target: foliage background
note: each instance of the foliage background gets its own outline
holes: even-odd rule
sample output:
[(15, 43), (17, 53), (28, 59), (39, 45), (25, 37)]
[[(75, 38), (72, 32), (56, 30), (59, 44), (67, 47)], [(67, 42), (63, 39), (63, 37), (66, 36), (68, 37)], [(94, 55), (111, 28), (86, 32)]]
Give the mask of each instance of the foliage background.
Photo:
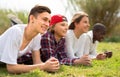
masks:
[[(94, 24), (98, 22), (101, 23), (102, 23), (107, 27), (107, 31), (106, 38), (105, 37), (104, 41), (109, 42), (120, 42), (120, 0), (67, 0), (68, 3), (69, 4), (64, 6), (66, 9), (66, 13), (69, 12), (71, 13), (71, 17), (75, 12), (82, 11), (84, 11), (88, 13), (89, 15), (91, 27), (90, 30)], [(11, 13), (15, 15), (23, 21), (23, 23), (27, 23), (28, 12), (24, 11), (20, 11), (16, 12), (11, 10), (0, 9), (0, 34), (1, 34), (7, 29), (10, 27), (10, 21), (7, 17), (7, 14)], [(62, 4), (64, 5), (64, 3)]]
[(7, 16), (8, 14), (12, 14), (16, 16), (24, 22), (22, 23), (27, 23), (28, 12), (24, 11), (20, 11), (16, 12), (11, 10), (1, 9), (0, 10), (0, 34), (1, 34), (7, 29), (10, 27), (10, 21)]
[(81, 11), (86, 11), (84, 12), (88, 13), (90, 20), (91, 28), (95, 23), (99, 23), (97, 22), (104, 24), (107, 28), (107, 32), (106, 36), (109, 37), (113, 37), (113, 35), (118, 36), (120, 36), (120, 0), (69, 0), (68, 3), (68, 8), (69, 6), (68, 10), (70, 10), (72, 15), (76, 12)]

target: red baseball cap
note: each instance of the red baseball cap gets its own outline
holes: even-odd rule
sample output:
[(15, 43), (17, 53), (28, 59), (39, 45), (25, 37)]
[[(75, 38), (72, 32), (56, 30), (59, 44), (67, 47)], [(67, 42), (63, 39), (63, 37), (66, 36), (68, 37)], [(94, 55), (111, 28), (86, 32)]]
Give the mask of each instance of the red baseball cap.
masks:
[(65, 16), (58, 14), (57, 15), (53, 15), (51, 18), (50, 25), (51, 26), (55, 24), (60, 22), (67, 21), (67, 18)]

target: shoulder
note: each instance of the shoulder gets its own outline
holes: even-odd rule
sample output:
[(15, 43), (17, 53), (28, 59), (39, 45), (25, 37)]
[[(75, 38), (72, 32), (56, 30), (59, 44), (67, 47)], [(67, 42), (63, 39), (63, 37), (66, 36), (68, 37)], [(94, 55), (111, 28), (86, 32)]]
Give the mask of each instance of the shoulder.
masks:
[(66, 36), (66, 38), (73, 38), (74, 37), (74, 33), (73, 30), (68, 30)]
[(42, 35), (40, 33), (34, 37), (33, 40), (40, 40)]
[(5, 36), (11, 36), (11, 35), (15, 37), (16, 35), (16, 37), (21, 35), (22, 34), (23, 34), (24, 29), (24, 25), (22, 29), (20, 26), (21, 25), (16, 25), (12, 27), (11, 27), (5, 31), (2, 35)]
[(36, 38), (41, 38), (42, 34), (39, 33), (39, 34), (34, 37)]
[(86, 35), (86, 38), (92, 40), (93, 38), (93, 34), (92, 30), (90, 32), (89, 30), (86, 34), (85, 32)]
[(54, 40), (54, 36), (51, 32), (47, 32), (41, 36), (41, 40)]
[(42, 35), (42, 38), (46, 37), (50, 37), (54, 35), (53, 34), (47, 31), (46, 33)]
[(61, 39), (64, 43), (66, 41), (64, 37)]
[(93, 37), (93, 31), (91, 30), (86, 33), (88, 35), (86, 36)]
[(69, 34), (73, 34), (73, 30), (68, 30), (67, 32), (68, 36)]
[(19, 24), (14, 26), (10, 28), (9, 27), (9, 31), (16, 31), (13, 33), (18, 32), (23, 32), (26, 26), (23, 24)]

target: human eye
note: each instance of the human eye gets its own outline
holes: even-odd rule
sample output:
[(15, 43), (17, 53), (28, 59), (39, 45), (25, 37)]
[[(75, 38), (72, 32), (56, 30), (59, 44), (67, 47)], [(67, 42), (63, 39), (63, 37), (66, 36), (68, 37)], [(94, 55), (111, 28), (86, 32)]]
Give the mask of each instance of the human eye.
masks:
[(68, 26), (68, 24), (64, 23), (62, 23), (61, 26)]
[(84, 23), (89, 23), (86, 21), (84, 21)]
[(62, 22), (61, 26), (65, 26), (64, 22), (63, 24)]
[(48, 19), (47, 18), (43, 18), (44, 21), (48, 21)]

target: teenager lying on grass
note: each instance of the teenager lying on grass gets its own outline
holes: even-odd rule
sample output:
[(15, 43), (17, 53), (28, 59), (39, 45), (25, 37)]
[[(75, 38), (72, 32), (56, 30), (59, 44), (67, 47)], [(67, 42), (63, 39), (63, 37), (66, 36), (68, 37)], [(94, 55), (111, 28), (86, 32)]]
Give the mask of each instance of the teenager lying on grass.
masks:
[[(73, 58), (79, 58), (80, 55), (76, 53), (81, 52), (80, 50), (82, 47), (80, 44), (80, 42), (85, 41), (84, 39), (81, 40), (80, 36), (84, 33), (88, 32), (90, 26), (89, 22), (89, 18), (87, 13), (81, 11), (76, 13), (75, 13), (72, 18), (72, 20), (69, 26), (69, 29), (66, 36), (65, 35), (65, 39), (66, 43), (65, 42), (66, 46), (66, 52), (68, 57), (72, 59)], [(81, 62), (81, 64), (86, 65), (88, 65), (91, 59), (88, 55), (87, 53), (86, 55), (82, 55), (80, 58)]]
[(110, 58), (112, 56), (112, 52), (99, 53), (98, 54), (96, 50), (98, 42), (101, 42), (103, 40), (106, 33), (106, 28), (103, 24), (99, 23), (95, 23), (97, 24), (94, 24), (93, 29), (87, 33), (80, 37), (83, 38), (81, 37), (86, 37), (86, 41), (84, 45), (84, 49), (83, 54), (89, 54), (89, 56), (93, 59), (103, 60), (107, 58)]
[[(54, 58), (50, 58), (50, 59), (43, 63), (40, 59), (40, 51), (39, 53), (40, 46), (40, 42), (41, 34), (45, 33), (47, 30), (49, 26), (49, 24), (51, 17), (50, 13), (51, 13), (50, 9), (49, 8), (45, 6), (41, 6), (37, 5), (38, 6), (33, 7), (30, 12), (28, 19), (28, 24), (18, 24), (15, 26), (11, 27), (0, 36), (0, 62), (6, 63), (6, 66), (9, 73), (19, 73), (30, 72), (30, 71), (38, 68), (38, 69), (47, 71), (52, 72), (54, 72), (58, 70), (59, 68), (59, 64), (58, 60)], [(30, 60), (29, 58), (32, 58), (31, 61), (31, 63), (33, 59), (33, 64), (29, 65), (25, 65), (23, 61), (23, 64), (18, 64), (17, 62), (19, 62), (21, 55), (23, 59), (21, 60)], [(27, 51), (31, 51), (32, 54), (31, 55), (30, 54), (28, 58), (26, 57), (22, 56), (25, 55), (27, 53), (29, 52)], [(22, 63), (22, 61), (20, 62)], [(18, 61), (17, 60), (18, 58)]]

